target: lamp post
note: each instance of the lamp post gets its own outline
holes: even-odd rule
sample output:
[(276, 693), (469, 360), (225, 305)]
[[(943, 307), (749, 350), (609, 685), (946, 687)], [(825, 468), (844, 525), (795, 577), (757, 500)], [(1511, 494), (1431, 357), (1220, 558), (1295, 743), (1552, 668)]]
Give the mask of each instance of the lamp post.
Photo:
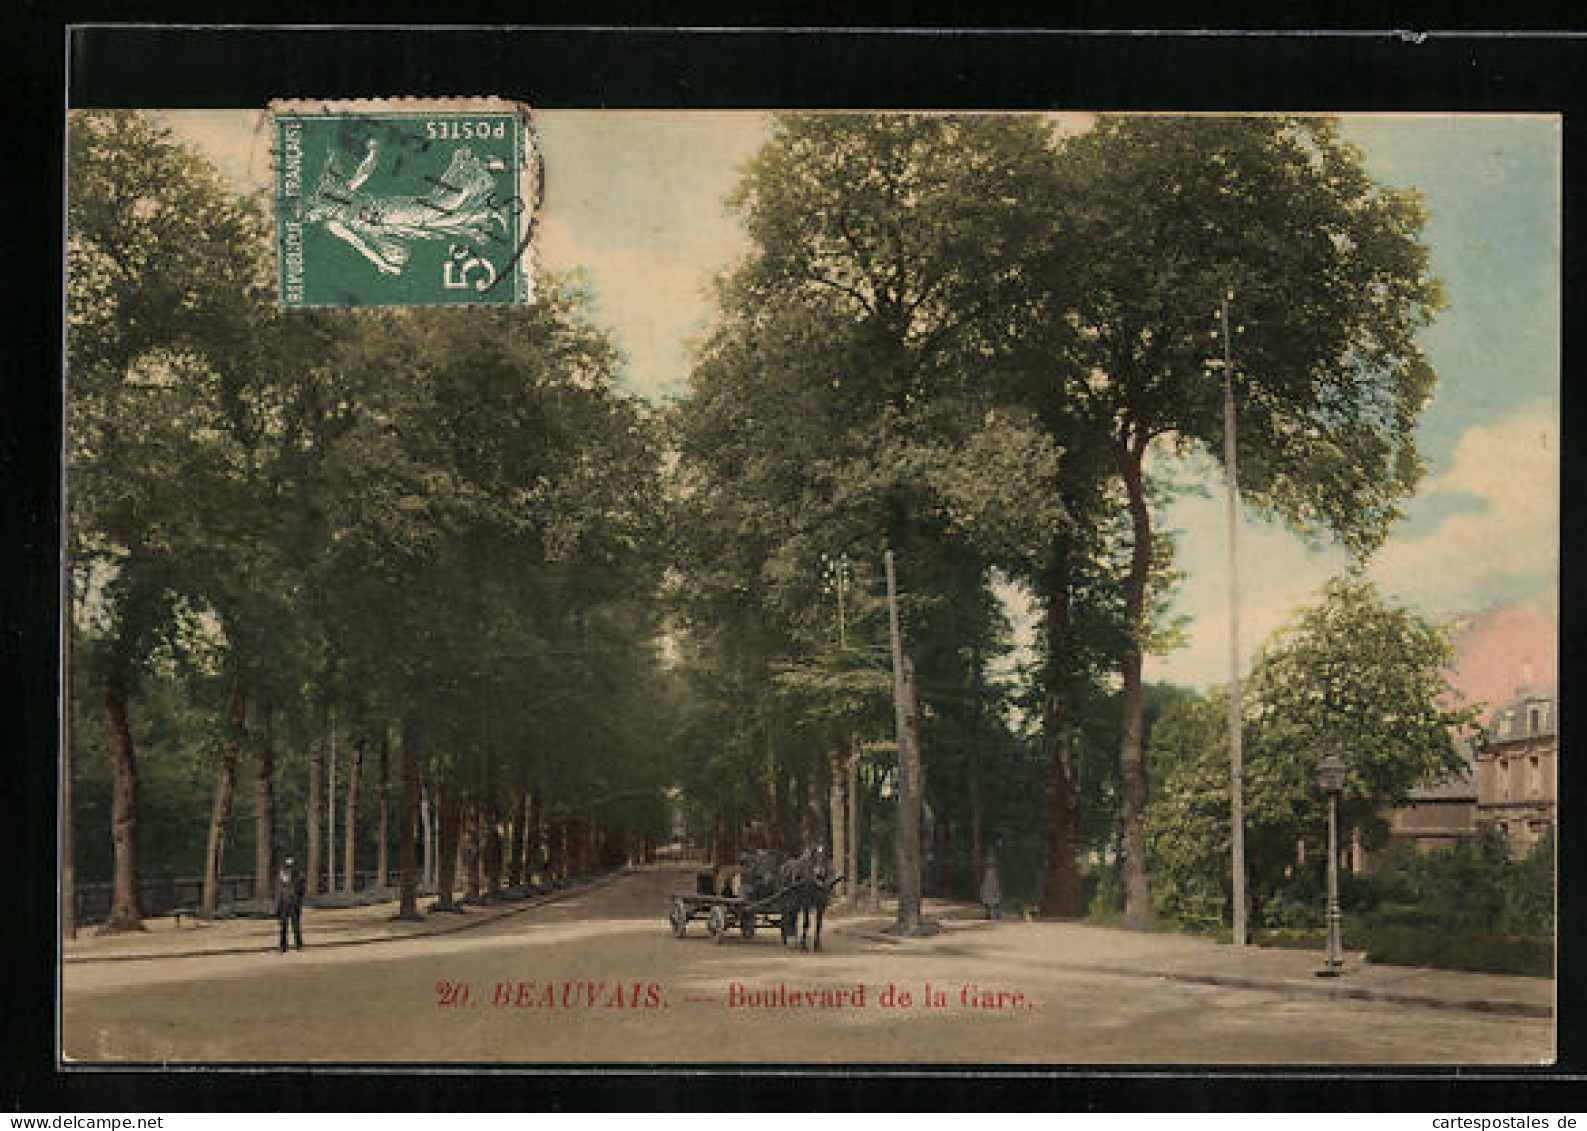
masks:
[(1336, 754), (1330, 754), (1318, 765), (1318, 783), (1329, 797), (1328, 830), (1328, 864), (1327, 868), (1328, 898), (1326, 917), (1327, 925), (1327, 949), (1325, 965), (1316, 975), (1323, 977), (1337, 976), (1342, 972), (1343, 964), (1340, 941), (1340, 913), (1338, 897), (1338, 862), (1337, 823), (1338, 803), (1344, 784), (1346, 768), (1344, 761)]

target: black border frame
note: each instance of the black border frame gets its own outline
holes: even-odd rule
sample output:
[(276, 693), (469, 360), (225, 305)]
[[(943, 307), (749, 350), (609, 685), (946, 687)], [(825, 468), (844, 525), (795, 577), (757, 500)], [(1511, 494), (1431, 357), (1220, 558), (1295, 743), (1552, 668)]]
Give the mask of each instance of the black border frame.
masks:
[[(1587, 148), (1587, 39), (1570, 34), (1287, 30), (1248, 33), (862, 29), (807, 32), (789, 26), (707, 30), (631, 27), (166, 26), (93, 23), (125, 16), (117, 6), (95, 4), (52, 19), (31, 18), (9, 51), (22, 65), (21, 101), (10, 121), (12, 170), (28, 176), (15, 217), (25, 217), (25, 265), (3, 273), (8, 330), (0, 387), (0, 483), (4, 483), (3, 689), (0, 746), (13, 752), (0, 834), (8, 871), (3, 991), (4, 1104), (20, 1110), (377, 1109), (432, 1110), (615, 1107), (768, 1111), (857, 1106), (1281, 1111), (1310, 1109), (1537, 1110), (1550, 1103), (1571, 1107), (1587, 1068), (1581, 954), (1585, 838), (1561, 824), (1559, 1063), (1555, 1069), (1219, 1069), (1200, 1066), (1088, 1068), (709, 1067), (477, 1069), (422, 1066), (58, 1070), (55, 1063), (55, 832), (60, 403), (61, 167), (64, 106), (261, 107), (272, 98), (491, 93), (547, 107), (819, 107), (1179, 110), (1429, 110), (1562, 113), (1565, 155), (1563, 311), (1583, 309), (1583, 166)], [(1582, 513), (1582, 477), (1571, 439), (1582, 435), (1583, 397), (1573, 393), (1587, 319), (1565, 318), (1563, 343), (1561, 516)], [(1561, 696), (1577, 686), (1582, 599), (1561, 584)], [(1583, 801), (1583, 774), (1567, 754), (1561, 764), (1561, 812)], [(252, 19), (323, 18), (323, 5), (254, 9)], [(1562, 572), (1579, 553), (1583, 536), (1561, 522)], [(655, 24), (669, 15), (635, 5), (621, 22)], [(1577, 731), (1567, 706), (1560, 736), (1567, 749)], [(487, 18), (449, 6), (448, 18)], [(793, 24), (780, 12), (761, 25)]]

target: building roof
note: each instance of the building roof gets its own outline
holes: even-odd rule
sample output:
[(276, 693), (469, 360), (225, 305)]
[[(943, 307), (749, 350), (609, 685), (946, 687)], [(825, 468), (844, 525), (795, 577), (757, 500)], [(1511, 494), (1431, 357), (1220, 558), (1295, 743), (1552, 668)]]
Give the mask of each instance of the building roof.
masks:
[(1484, 729), (1484, 739), (1489, 745), (1543, 737), (1554, 737), (1557, 733), (1557, 697), (1553, 694), (1541, 692), (1524, 686), (1518, 689), (1515, 697), (1499, 706), (1492, 712)]
[(1475, 784), (1469, 770), (1433, 783), (1414, 787), (1409, 792), (1409, 799), (1414, 802), (1446, 801), (1450, 802), (1475, 801), (1477, 796)]

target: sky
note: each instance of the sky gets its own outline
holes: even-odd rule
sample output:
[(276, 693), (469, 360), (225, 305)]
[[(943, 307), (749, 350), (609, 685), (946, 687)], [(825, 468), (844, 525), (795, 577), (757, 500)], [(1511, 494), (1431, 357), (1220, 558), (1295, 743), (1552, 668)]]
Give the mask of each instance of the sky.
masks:
[[(1560, 125), (1556, 117), (1489, 115), (1345, 115), (1344, 130), (1377, 180), (1423, 194), (1432, 272), (1445, 283), (1448, 305), (1420, 339), (1441, 380), (1417, 430), (1429, 472), (1400, 524), (1367, 571), (1387, 595), (1459, 628), (1463, 654), (1455, 682), (1469, 695), (1494, 703), (1529, 673), (1534, 684), (1555, 685), (1558, 585)], [(746, 250), (738, 220), (722, 203), (770, 129), (770, 115), (745, 111), (712, 112), (537, 111), (547, 177), (537, 254), (547, 269), (580, 274), (591, 295), (593, 318), (610, 329), (626, 355), (625, 383), (648, 398), (661, 399), (683, 392), (691, 349), (713, 317), (712, 282)], [(1176, 532), (1178, 566), (1186, 573), (1172, 611), (1189, 619), (1187, 646), (1147, 662), (1146, 677), (1204, 688), (1226, 680), (1229, 666), (1227, 548), (1221, 473), (1206, 460), (1164, 461), (1159, 469), (1202, 489), (1169, 504), (1158, 525)], [(1247, 658), (1348, 563), (1339, 549), (1311, 545), (1248, 510), (1239, 525), (1241, 652)], [(207, 153), (241, 189), (265, 188), (269, 175), (268, 141), (257, 111), (172, 111), (163, 115), (180, 137)], [(1064, 115), (1065, 128), (1084, 129), (1088, 115)]]
[[(1534, 683), (1554, 684), (1558, 588), (1560, 135), (1558, 120), (1544, 116), (1346, 116), (1344, 134), (1363, 150), (1367, 169), (1380, 181), (1423, 194), (1431, 271), (1444, 282), (1448, 305), (1420, 340), (1441, 381), (1418, 425), (1417, 439), (1429, 472), (1387, 545), (1375, 557), (1367, 574), (1388, 594), (1429, 616), (1462, 626), (1463, 669), (1472, 672), (1508, 656), (1513, 667), (1531, 664)], [(1204, 464), (1176, 470), (1180, 477), (1209, 486), (1209, 496), (1180, 498), (1168, 508), (1162, 525), (1179, 530), (1178, 563), (1186, 574), (1174, 611), (1193, 618), (1188, 647), (1148, 662), (1146, 675), (1202, 687), (1227, 680), (1229, 661), (1226, 528), (1221, 474)], [(1316, 548), (1247, 512), (1239, 531), (1242, 651), (1249, 655), (1348, 562), (1338, 549)], [(1490, 702), (1513, 689), (1523, 673), (1485, 675), (1479, 694)]]

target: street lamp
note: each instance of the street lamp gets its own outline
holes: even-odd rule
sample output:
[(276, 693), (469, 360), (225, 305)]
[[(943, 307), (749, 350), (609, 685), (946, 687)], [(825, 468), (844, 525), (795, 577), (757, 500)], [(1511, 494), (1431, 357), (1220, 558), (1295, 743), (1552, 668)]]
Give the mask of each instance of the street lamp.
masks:
[(1324, 977), (1338, 976), (1342, 972), (1343, 964), (1340, 941), (1340, 913), (1338, 895), (1338, 859), (1337, 824), (1338, 802), (1344, 785), (1346, 769), (1344, 761), (1336, 754), (1330, 754), (1318, 764), (1318, 783), (1329, 797), (1328, 832), (1328, 864), (1327, 868), (1328, 898), (1326, 917), (1327, 925), (1327, 951), (1325, 965), (1316, 975)]

